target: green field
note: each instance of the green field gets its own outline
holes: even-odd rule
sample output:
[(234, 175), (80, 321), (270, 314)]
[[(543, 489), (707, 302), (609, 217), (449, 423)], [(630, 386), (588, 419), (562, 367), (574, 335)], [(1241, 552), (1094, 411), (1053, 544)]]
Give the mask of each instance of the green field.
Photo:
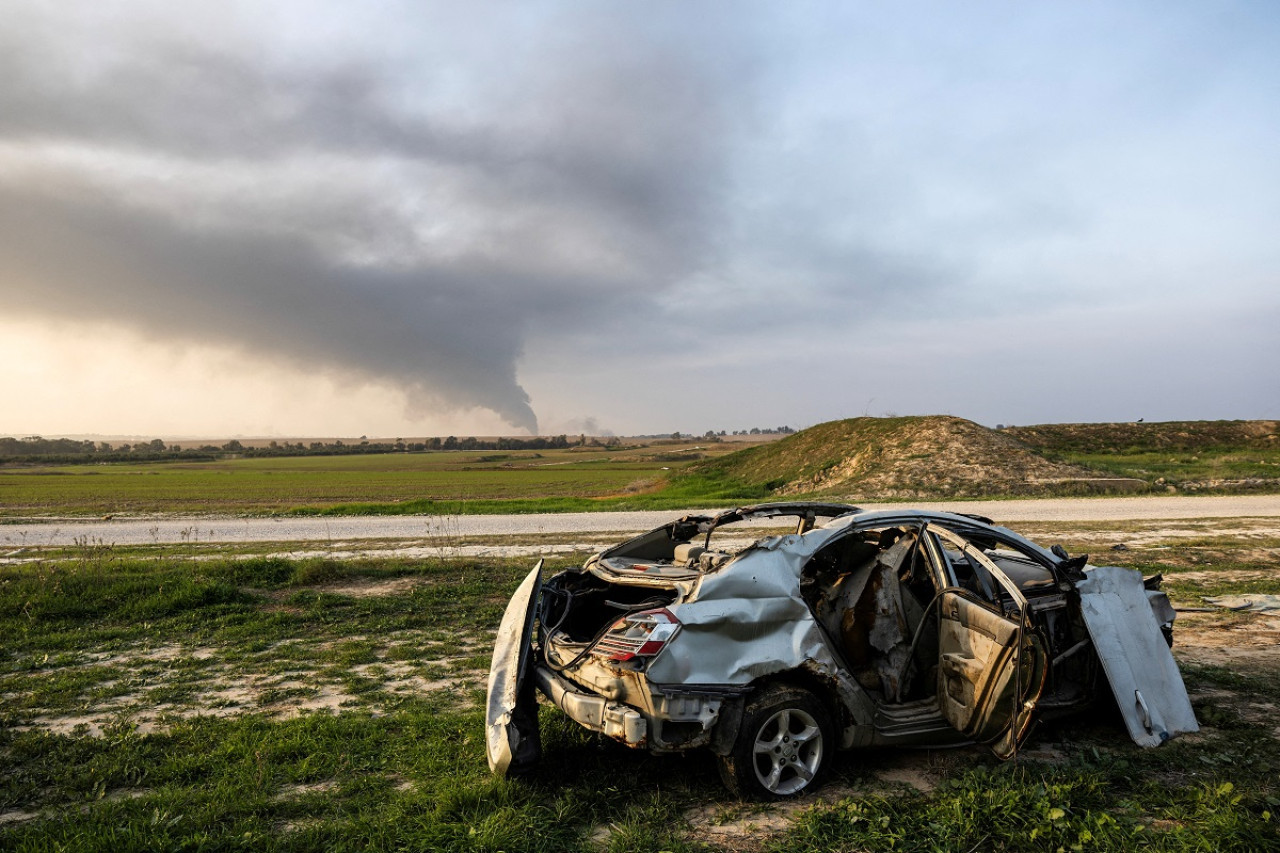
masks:
[(350, 513), (532, 511), (676, 506), (699, 495), (680, 489), (654, 494), (667, 477), (706, 455), (729, 452), (733, 445), (683, 443), (613, 451), (583, 449), (499, 452), (462, 451), (368, 455), (223, 459), (204, 463), (166, 462), (52, 466), (12, 466), (0, 468), (0, 516), (141, 514), (146, 513), (228, 513), (341, 512)]
[(1141, 479), (1153, 488), (1195, 492), (1217, 491), (1222, 492), (1275, 491), (1280, 483), (1280, 442), (1275, 421), (1215, 421), (1132, 423), (1060, 424), (1008, 428), (1004, 431), (1052, 460), (1081, 466), (1113, 476)]
[[(1273, 716), (1280, 694), (1276, 656), (1237, 667), (1182, 663), (1203, 731), (1154, 750), (1138, 750), (1113, 718), (1076, 719), (1038, 730), (1017, 762), (999, 763), (982, 747), (937, 751), (878, 750), (840, 754), (827, 786), (795, 807), (742, 804), (726, 798), (710, 756), (653, 757), (588, 734), (550, 707), (542, 709), (545, 760), (535, 781), (497, 781), (485, 768), (482, 702), (493, 628), (528, 561), (197, 559), (190, 548), (125, 550), (97, 546), (63, 559), (0, 567), (0, 695), (0, 849), (17, 851), (94, 850), (820, 851), (833, 850), (1278, 850), (1280, 735)], [(1119, 530), (1057, 526), (1042, 531), (1076, 549), (1103, 550), (1118, 537), (1147, 539), (1113, 556), (1168, 575), (1176, 604), (1200, 604), (1203, 595), (1246, 590), (1280, 592), (1269, 558), (1280, 542), (1258, 530), (1239, 535), (1225, 523), (1180, 531), (1176, 540), (1150, 535), (1160, 525)], [(1265, 625), (1265, 614), (1201, 613), (1185, 638)]]
[(558, 449), (497, 451), (469, 450), (340, 455), (246, 457), (229, 451), (219, 460), (126, 461), (56, 465), (26, 464), (16, 458), (0, 466), (0, 517), (167, 514), (463, 514), (684, 508), (764, 501), (776, 495), (862, 501), (890, 499), (958, 499), (1122, 493), (1182, 493), (1215, 494), (1280, 491), (1280, 441), (1272, 421), (1195, 422), (1162, 424), (1066, 424), (992, 430), (951, 416), (858, 418), (821, 424), (774, 441), (758, 443), (662, 439), (625, 447), (586, 445)]
[(1065, 451), (1054, 455), (1056, 459), (1114, 476), (1141, 479), (1153, 486), (1168, 487), (1190, 492), (1222, 491), (1220, 483), (1231, 483), (1231, 491), (1246, 492), (1255, 490), (1274, 491), (1280, 475), (1280, 448), (1223, 450), (1211, 448), (1194, 452), (1171, 453), (1166, 451), (1106, 452)]

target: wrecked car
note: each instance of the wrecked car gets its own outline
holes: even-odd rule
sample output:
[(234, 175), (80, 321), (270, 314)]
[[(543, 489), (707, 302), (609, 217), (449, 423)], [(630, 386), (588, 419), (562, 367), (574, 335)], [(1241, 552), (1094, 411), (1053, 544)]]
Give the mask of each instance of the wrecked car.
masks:
[(510, 600), (496, 639), (487, 705), (487, 751), (490, 768), (499, 775), (528, 773), (540, 758), (537, 691), (579, 724), (633, 747), (660, 754), (705, 747), (717, 756), (723, 782), (737, 796), (768, 799), (801, 794), (818, 783), (836, 750), (875, 746), (983, 743), (1003, 758), (1012, 756), (1035, 722), (1114, 700), (1135, 743), (1151, 747), (1198, 727), (1171, 650), (1174, 611), (1155, 579), (1125, 568), (1089, 566), (1087, 555), (1071, 557), (1058, 545), (1048, 550), (983, 517), (924, 511), (868, 511), (842, 504), (796, 502), (755, 505), (711, 515), (688, 515), (592, 556), (583, 566), (543, 580), (541, 561)]

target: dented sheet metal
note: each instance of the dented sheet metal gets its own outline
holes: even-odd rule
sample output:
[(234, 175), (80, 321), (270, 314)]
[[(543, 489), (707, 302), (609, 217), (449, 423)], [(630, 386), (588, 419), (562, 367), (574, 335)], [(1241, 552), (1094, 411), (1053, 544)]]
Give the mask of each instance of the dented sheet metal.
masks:
[[(838, 668), (828, 643), (799, 592), (800, 571), (806, 560), (837, 531), (817, 530), (806, 536), (790, 535), (765, 538), (751, 550), (773, 552), (766, 563), (758, 560), (763, 554), (744, 554), (738, 571), (726, 571), (704, 576), (694, 595), (680, 606), (683, 642), (699, 649), (698, 655), (657, 657), (647, 672), (652, 681), (664, 684), (701, 683), (744, 685), (766, 675), (795, 669), (812, 660), (824, 671), (835, 672)], [(747, 569), (758, 564), (760, 570)]]
[(539, 748), (535, 705), (530, 719), (528, 701), (532, 694), (525, 696), (525, 684), (531, 651), (532, 629), (541, 581), (541, 559), (516, 591), (508, 605), (496, 636), (487, 693), (486, 744), (487, 759), (492, 772), (503, 775), (537, 758)]
[(1096, 567), (1086, 571), (1086, 578), (1077, 584), (1085, 623), (1107, 676), (1131, 737), (1140, 746), (1155, 747), (1180, 734), (1198, 731), (1198, 726), (1178, 668), (1147, 598), (1140, 572), (1116, 567)]
[[(1101, 664), (1135, 742), (1149, 747), (1198, 728), (1167, 641), (1175, 614), (1156, 577), (1146, 582), (1134, 571), (1103, 567), (1080, 572), (1088, 558), (1043, 548), (981, 518), (918, 510), (866, 512), (845, 505), (800, 503), (748, 506), (712, 516), (687, 516), (602, 552), (541, 584), (539, 566), (518, 588), (499, 629), (490, 679), (486, 738), (490, 767), (504, 776), (527, 769), (540, 753), (534, 686), (576, 723), (628, 745), (662, 753), (705, 746), (715, 753), (731, 790), (790, 797), (809, 784), (777, 783), (798, 758), (769, 748), (785, 719), (797, 738), (831, 740), (804, 758), (808, 779), (817, 778), (823, 756), (838, 747), (950, 744), (967, 737), (991, 743), (1006, 758), (1034, 720), (1088, 709), (1096, 699)], [(744, 547), (720, 528), (790, 515), (797, 517), (795, 532), (766, 536)], [(541, 623), (534, 643), (535, 610)]]

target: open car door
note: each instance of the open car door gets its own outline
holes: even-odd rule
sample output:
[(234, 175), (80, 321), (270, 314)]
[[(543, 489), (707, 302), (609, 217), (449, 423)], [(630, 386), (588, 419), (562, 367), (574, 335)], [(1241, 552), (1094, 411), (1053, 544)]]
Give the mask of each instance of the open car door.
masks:
[(542, 756), (534, 682), (528, 675), (532, 646), (532, 632), (540, 594), (543, 560), (539, 561), (517, 589), (508, 605), (496, 635), (487, 692), (486, 723), (486, 751), (490, 770), (501, 776), (516, 775), (533, 767)]
[(945, 588), (938, 596), (939, 639), (938, 700), (941, 712), (950, 724), (967, 737), (989, 745), (998, 756), (1006, 758), (1013, 754), (1022, 738), (1029, 732), (1035, 706), (1044, 684), (1046, 669), (1045, 650), (1028, 627), (1025, 597), (1011, 580), (977, 548), (949, 530), (931, 525), (927, 529), (965, 555), (973, 566), (985, 569), (1010, 597), (1018, 613), (1012, 619), (995, 605), (966, 590), (956, 587)]

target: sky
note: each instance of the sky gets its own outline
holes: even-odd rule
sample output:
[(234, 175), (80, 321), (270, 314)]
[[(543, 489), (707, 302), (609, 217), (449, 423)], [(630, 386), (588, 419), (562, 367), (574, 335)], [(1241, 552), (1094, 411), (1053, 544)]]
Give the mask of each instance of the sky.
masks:
[(1280, 8), (1269, 2), (643, 2), (301, 2), (9, 0), (0, 39), (0, 435), (400, 436), (587, 433), (624, 435), (806, 425), (860, 415), (952, 414), (986, 424), (1280, 418)]

